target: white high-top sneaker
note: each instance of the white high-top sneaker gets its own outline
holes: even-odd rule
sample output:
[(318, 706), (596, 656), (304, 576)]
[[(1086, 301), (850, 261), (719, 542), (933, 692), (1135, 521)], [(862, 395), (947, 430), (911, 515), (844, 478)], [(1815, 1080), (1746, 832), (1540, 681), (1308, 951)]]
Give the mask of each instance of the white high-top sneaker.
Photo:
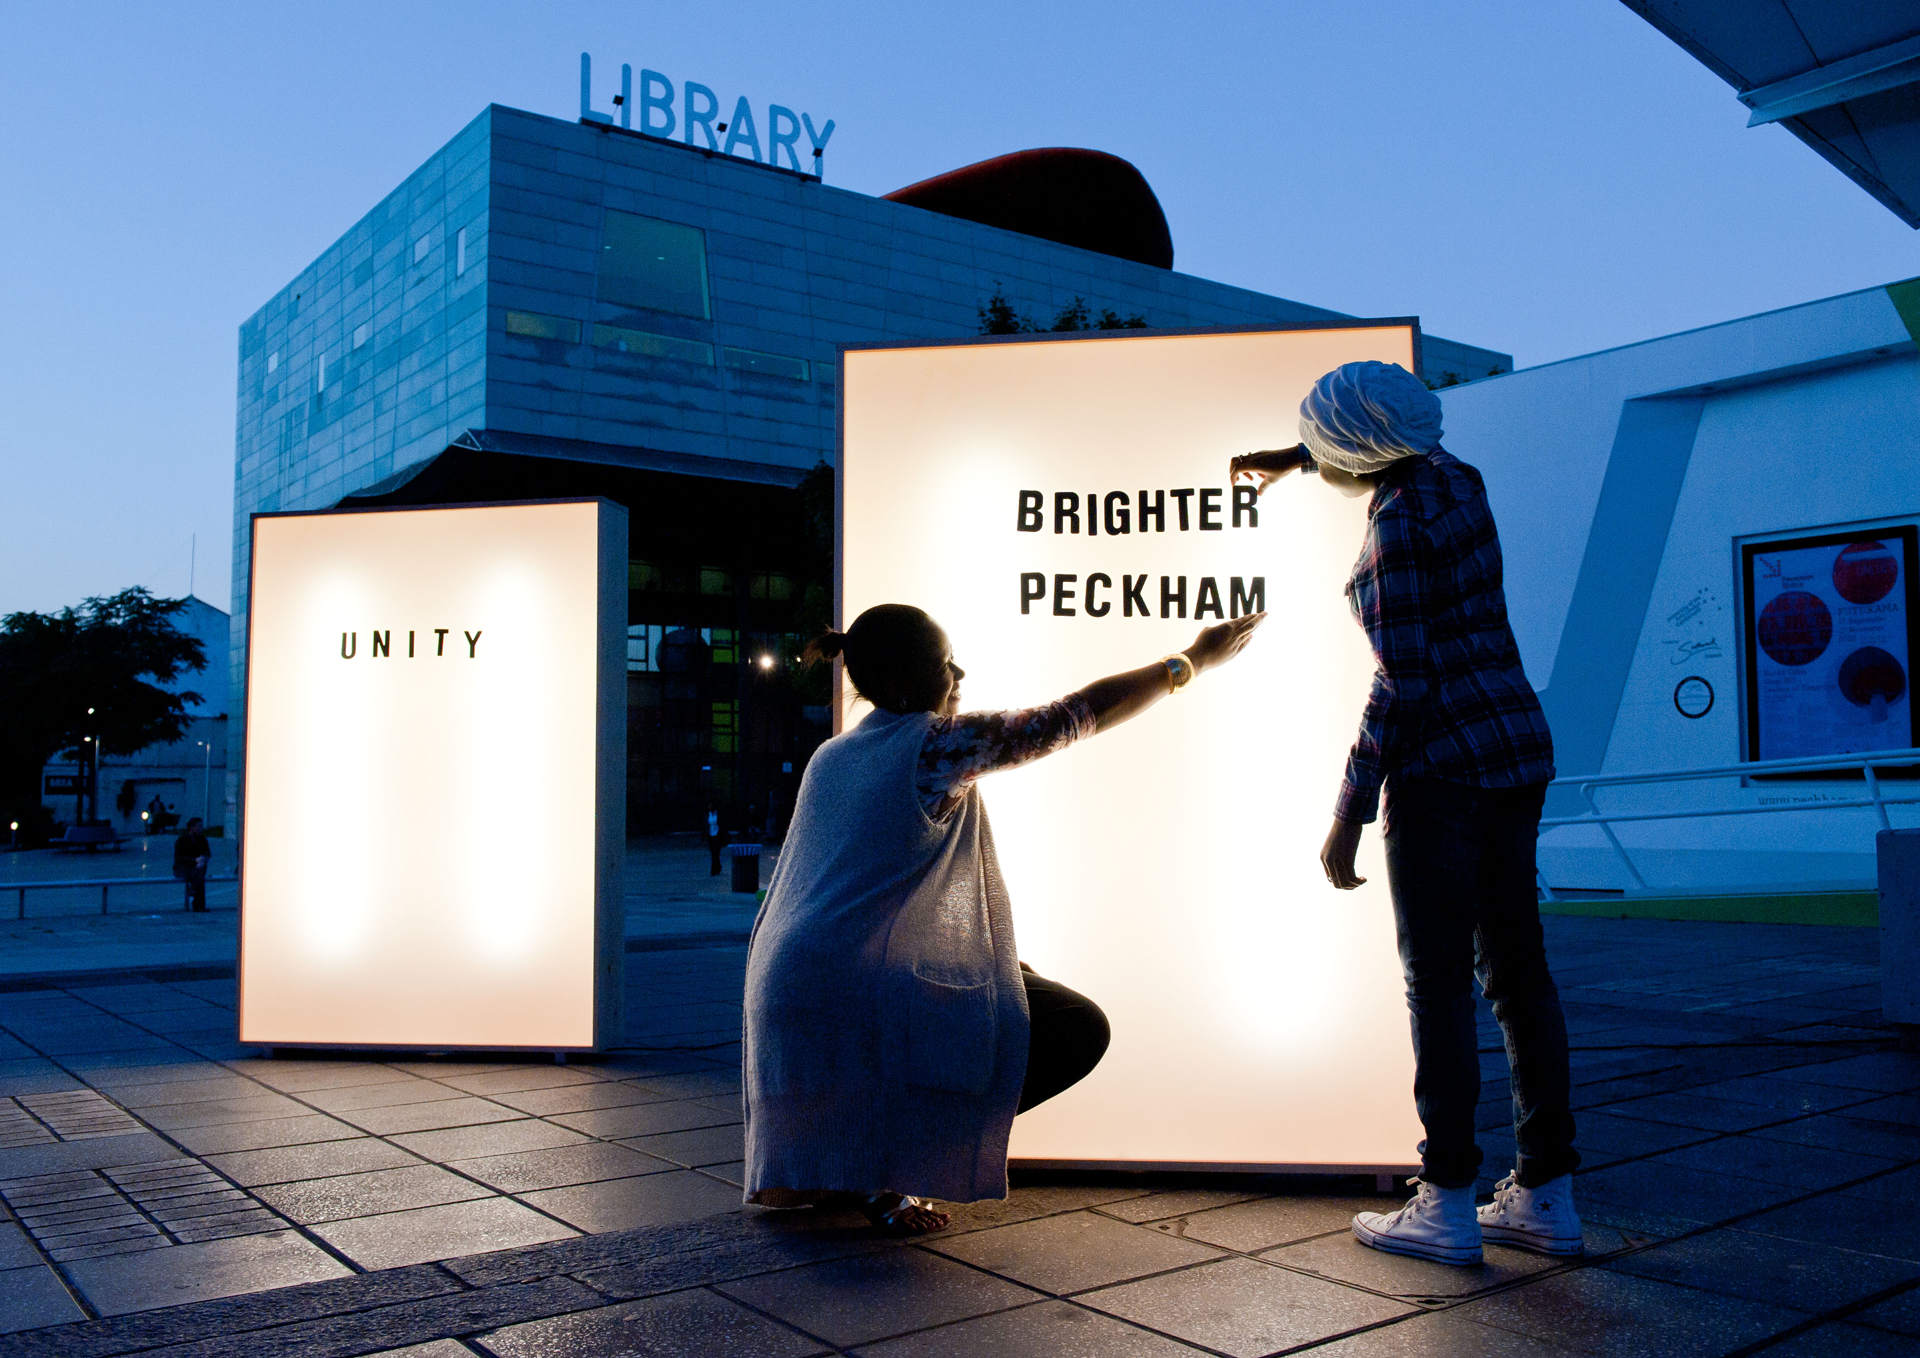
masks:
[(1478, 1209), (1478, 1221), (1486, 1240), (1548, 1255), (1570, 1256), (1584, 1253), (1582, 1227), (1574, 1206), (1571, 1175), (1563, 1175), (1533, 1190), (1520, 1185), (1511, 1173), (1496, 1186), (1494, 1201)]
[(1357, 1214), (1352, 1221), (1352, 1232), (1360, 1243), (1379, 1250), (1419, 1257), (1447, 1264), (1470, 1265), (1482, 1263), (1482, 1231), (1475, 1214), (1474, 1187), (1444, 1188), (1413, 1178), (1408, 1185), (1418, 1185), (1418, 1195), (1398, 1211), (1388, 1214), (1366, 1212)]

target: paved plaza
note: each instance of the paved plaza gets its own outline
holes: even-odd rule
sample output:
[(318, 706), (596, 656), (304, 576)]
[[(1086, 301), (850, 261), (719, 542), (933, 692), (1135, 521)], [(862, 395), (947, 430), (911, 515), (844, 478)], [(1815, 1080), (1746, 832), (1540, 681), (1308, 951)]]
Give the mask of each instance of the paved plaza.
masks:
[[(1345, 1230), (1352, 1211), (1383, 1206), (1370, 1181), (1027, 1172), (1007, 1202), (961, 1207), (950, 1230), (909, 1243), (881, 1238), (850, 1214), (760, 1212), (740, 1207), (738, 1052), (744, 902), (706, 898), (704, 853), (658, 857), (659, 899), (630, 901), (629, 1048), (599, 1059), (276, 1057), (235, 1045), (231, 967), (152, 967), (61, 979), (16, 975), (0, 992), (0, 1354), (245, 1354), (742, 1355), (1263, 1355), (1305, 1348), (1328, 1355), (1920, 1354), (1920, 1062), (1879, 1027), (1877, 932), (1867, 929), (1555, 918), (1547, 926), (1574, 1037), (1588, 1256), (1568, 1263), (1489, 1246), (1483, 1267), (1455, 1269), (1362, 1250)], [(1485, 1191), (1511, 1158), (1504, 1063), (1495, 1028), (1483, 1021)]]

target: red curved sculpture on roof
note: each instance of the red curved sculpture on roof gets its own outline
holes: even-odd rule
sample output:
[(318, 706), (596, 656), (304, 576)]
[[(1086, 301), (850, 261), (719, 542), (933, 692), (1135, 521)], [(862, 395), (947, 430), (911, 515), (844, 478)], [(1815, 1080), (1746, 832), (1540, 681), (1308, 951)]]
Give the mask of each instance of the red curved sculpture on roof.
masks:
[(1135, 166), (1121, 158), (1099, 151), (1075, 148), (1043, 148), (1017, 152), (980, 162), (906, 187), (884, 196), (889, 200), (1166, 269), (1173, 267), (1173, 248), (1165, 215), (1150, 186)]

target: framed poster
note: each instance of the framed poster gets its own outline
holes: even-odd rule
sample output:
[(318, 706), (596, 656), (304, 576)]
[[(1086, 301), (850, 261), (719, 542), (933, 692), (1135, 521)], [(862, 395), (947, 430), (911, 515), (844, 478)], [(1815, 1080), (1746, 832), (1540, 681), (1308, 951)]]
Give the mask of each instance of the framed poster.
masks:
[[(1107, 1057), (1085, 1081), (1014, 1121), (1010, 1156), (1041, 1165), (1402, 1172), (1418, 1159), (1408, 1016), (1377, 826), (1364, 837), (1358, 867), (1367, 884), (1347, 894), (1330, 887), (1317, 859), (1374, 671), (1372, 654), (1342, 592), (1365, 532), (1367, 506), (1306, 475), (1287, 476), (1259, 498), (1228, 481), (1230, 455), (1297, 443), (1298, 405), (1316, 378), (1347, 361), (1375, 359), (1417, 369), (1418, 327), (1403, 320), (1216, 333), (1107, 333), (848, 349), (843, 353), (839, 626), (879, 602), (918, 604), (946, 628), (964, 670), (967, 710), (1027, 708), (1188, 647), (1201, 627), (1262, 608), (1271, 615), (1241, 657), (1119, 728), (982, 783), (1024, 960), (1100, 1003), (1113, 1026)], [(848, 725), (869, 709), (838, 705)]]
[(1916, 621), (1920, 616), (1920, 529), (1908, 522), (1740, 544), (1747, 759), (1809, 758), (1908, 748), (1916, 744), (1911, 677)]
[(240, 1041), (269, 1046), (579, 1050), (617, 1044), (622, 996), (626, 690), (627, 510), (607, 500), (254, 515), (249, 606), (238, 1007)]

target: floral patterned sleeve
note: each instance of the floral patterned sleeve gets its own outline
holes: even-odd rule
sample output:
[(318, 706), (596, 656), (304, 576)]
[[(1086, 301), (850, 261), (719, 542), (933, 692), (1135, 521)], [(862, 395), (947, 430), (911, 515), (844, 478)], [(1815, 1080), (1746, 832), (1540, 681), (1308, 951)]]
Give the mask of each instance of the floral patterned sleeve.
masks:
[(1077, 692), (1046, 706), (1017, 711), (969, 713), (934, 719), (922, 748), (915, 782), (925, 814), (937, 821), (946, 819), (959, 809), (972, 782), (985, 774), (1036, 760), (1095, 733), (1097, 720), (1085, 697)]

